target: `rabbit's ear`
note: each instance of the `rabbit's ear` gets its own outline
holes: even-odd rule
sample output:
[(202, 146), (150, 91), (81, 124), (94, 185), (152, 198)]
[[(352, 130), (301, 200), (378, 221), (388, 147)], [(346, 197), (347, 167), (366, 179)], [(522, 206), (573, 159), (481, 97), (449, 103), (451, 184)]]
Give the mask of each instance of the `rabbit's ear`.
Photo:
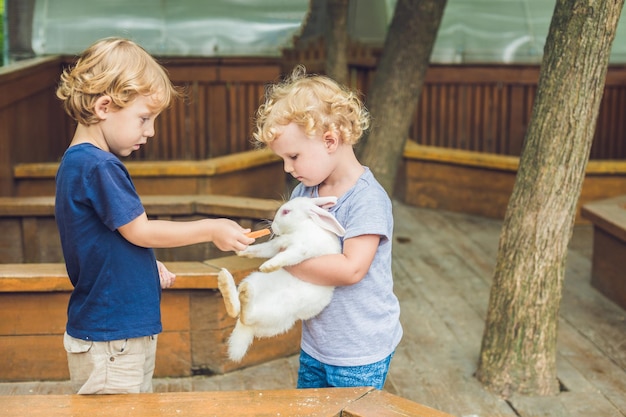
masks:
[(309, 212), (310, 219), (319, 226), (339, 236), (345, 236), (345, 230), (333, 215), (326, 210), (318, 206), (312, 206)]

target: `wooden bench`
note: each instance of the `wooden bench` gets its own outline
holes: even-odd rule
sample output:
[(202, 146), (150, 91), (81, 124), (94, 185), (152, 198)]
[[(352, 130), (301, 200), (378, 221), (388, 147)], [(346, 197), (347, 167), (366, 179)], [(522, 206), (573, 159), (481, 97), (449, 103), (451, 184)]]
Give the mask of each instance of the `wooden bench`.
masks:
[[(0, 197), (0, 228), (3, 232), (0, 236), (0, 263), (54, 263), (63, 262), (59, 236), (54, 216), (54, 196), (45, 197)], [(183, 221), (206, 217), (225, 217), (233, 219), (245, 227), (256, 228), (268, 219), (272, 219), (281, 202), (276, 200), (220, 195), (149, 195), (142, 198), (147, 213), (150, 218)], [(157, 258), (166, 261), (195, 261), (224, 255), (211, 242), (178, 248), (156, 250)]]
[[(519, 157), (490, 154), (479, 152), (420, 145), (412, 141), (408, 141), (404, 153), (403, 163), (398, 175), (397, 185), (395, 194), (401, 201), (414, 206), (460, 212), (494, 218), (503, 218), (512, 192), (519, 163)], [(576, 222), (584, 224), (585, 220), (580, 214), (581, 205), (600, 199), (626, 194), (626, 161), (610, 161), (589, 161), (581, 195), (578, 202)]]
[[(228, 256), (200, 262), (165, 262), (166, 266), (177, 275), (175, 286), (163, 292), (161, 307), (164, 331), (159, 336), (155, 377), (175, 377), (206, 373), (223, 373), (269, 360), (290, 355), (299, 351), (300, 327), (296, 327), (289, 332), (276, 338), (256, 340), (243, 361), (237, 364), (228, 360), (226, 342), (236, 322), (226, 314), (221, 295), (217, 289), (217, 273), (222, 266), (231, 271), (238, 282), (257, 268), (261, 260)], [(0, 264), (0, 381), (53, 380), (65, 380), (69, 378), (66, 356), (61, 341), (65, 329), (67, 304), (72, 288), (63, 263), (46, 263), (42, 264)]]
[(626, 195), (589, 203), (582, 207), (582, 215), (593, 223), (593, 244), (591, 284), (606, 296), (626, 310), (626, 277), (623, 271), (624, 260), (626, 256)]
[[(129, 161), (125, 163), (139, 194), (143, 196), (171, 194), (186, 195), (207, 195), (211, 194), (228, 195), (244, 195), (249, 197), (279, 199), (286, 193), (286, 182), (281, 159), (268, 149), (241, 152), (204, 160), (144, 161)], [(56, 161), (48, 163), (20, 163), (13, 167), (16, 195), (21, 197), (55, 195), (55, 176), (59, 165)]]
[(293, 390), (197, 392), (109, 395), (84, 396), (72, 395), (44, 395), (0, 396), (0, 414), (5, 417), (54, 417), (87, 416), (94, 417), (127, 416), (142, 417), (171, 416), (197, 417), (212, 415), (235, 416), (322, 416), (365, 417), (402, 416), (425, 417), (452, 417), (451, 415), (385, 392), (366, 387), (360, 388), (340, 388)]

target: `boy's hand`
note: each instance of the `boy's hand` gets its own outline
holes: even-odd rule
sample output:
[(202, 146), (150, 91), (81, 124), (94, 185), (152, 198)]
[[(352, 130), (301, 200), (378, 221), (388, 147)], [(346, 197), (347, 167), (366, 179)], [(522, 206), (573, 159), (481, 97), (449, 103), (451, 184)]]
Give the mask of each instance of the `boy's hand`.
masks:
[(255, 239), (247, 236), (246, 233), (250, 233), (250, 229), (244, 229), (237, 223), (228, 219), (212, 219), (213, 232), (212, 234), (213, 238), (212, 241), (221, 251), (242, 251), (255, 241)]
[(161, 287), (163, 289), (171, 287), (175, 281), (176, 275), (168, 270), (163, 263), (157, 260), (157, 264), (159, 275)]

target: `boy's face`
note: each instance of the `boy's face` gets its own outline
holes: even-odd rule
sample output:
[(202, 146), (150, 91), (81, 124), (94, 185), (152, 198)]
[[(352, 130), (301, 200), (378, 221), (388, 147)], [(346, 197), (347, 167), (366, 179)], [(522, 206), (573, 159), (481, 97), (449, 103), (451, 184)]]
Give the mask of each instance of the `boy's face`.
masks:
[(115, 109), (110, 107), (106, 114), (106, 118), (100, 122), (104, 141), (105, 141), (109, 151), (119, 156), (124, 157), (139, 149), (141, 145), (145, 144), (149, 138), (155, 135), (154, 123), (158, 114), (153, 111), (151, 106), (153, 98), (145, 96), (139, 96), (131, 105), (121, 109)]
[(272, 151), (283, 159), (284, 163), (284, 170), (306, 186), (315, 186), (320, 184), (328, 178), (333, 170), (331, 152), (326, 142), (321, 134), (311, 138), (306, 135), (301, 126), (291, 123), (284, 127), (282, 131), (275, 140), (267, 145)]

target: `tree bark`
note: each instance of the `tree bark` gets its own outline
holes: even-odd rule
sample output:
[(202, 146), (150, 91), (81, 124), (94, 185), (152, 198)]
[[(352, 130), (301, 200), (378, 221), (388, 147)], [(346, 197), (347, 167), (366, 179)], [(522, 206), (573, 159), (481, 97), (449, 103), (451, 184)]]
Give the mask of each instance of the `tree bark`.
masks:
[(327, 0), (327, 13), (328, 17), (325, 32), (326, 58), (325, 73), (339, 83), (343, 85), (347, 85), (349, 80), (347, 55), (348, 57), (348, 45), (349, 39), (347, 26), (348, 10), (349, 0)]
[(35, 54), (32, 48), (32, 23), (35, 5), (35, 0), (6, 0), (5, 7), (8, 41), (8, 57), (9, 63), (34, 57)]
[(376, 72), (373, 83), (367, 98), (367, 105), (372, 117), (372, 124), (369, 134), (363, 138), (357, 150), (361, 161), (372, 170), (383, 187), (392, 194), (398, 167), (417, 105), (446, 2), (445, 0), (398, 0), (395, 9), (391, 24), (384, 44), (383, 53)]
[(557, 0), (545, 48), (537, 94), (516, 180), (503, 223), (477, 373), (477, 378), (490, 390), (506, 397), (514, 393), (526, 395), (555, 395), (559, 390), (556, 369), (556, 346), (558, 317), (568, 244), (572, 234), (577, 202), (582, 187), (604, 85), (611, 47), (624, 0)]

